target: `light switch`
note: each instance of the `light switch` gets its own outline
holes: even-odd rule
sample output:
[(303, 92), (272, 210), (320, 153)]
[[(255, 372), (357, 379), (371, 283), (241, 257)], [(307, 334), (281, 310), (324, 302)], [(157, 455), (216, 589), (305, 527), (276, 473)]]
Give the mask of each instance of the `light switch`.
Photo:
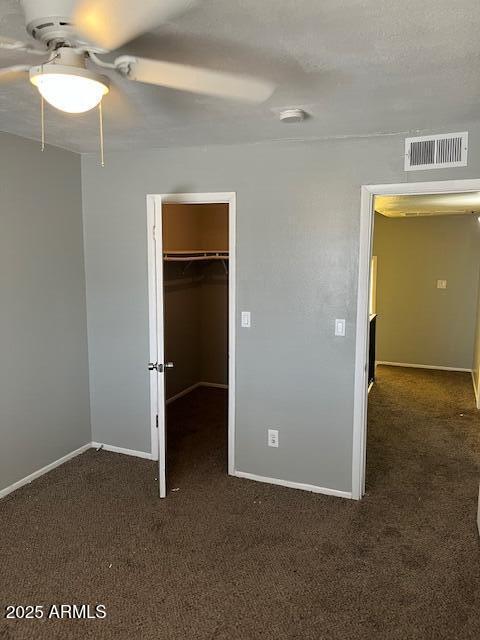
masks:
[(278, 448), (279, 446), (279, 431), (275, 429), (268, 429), (268, 446), (271, 447)]
[(251, 326), (251, 312), (247, 311), (242, 311), (241, 314), (241, 326), (244, 328), (250, 328)]
[(447, 280), (437, 280), (437, 288), (440, 289), (446, 289), (447, 287)]
[(346, 327), (346, 323), (345, 319), (336, 319), (335, 322), (335, 336), (339, 336), (344, 337), (345, 335)]

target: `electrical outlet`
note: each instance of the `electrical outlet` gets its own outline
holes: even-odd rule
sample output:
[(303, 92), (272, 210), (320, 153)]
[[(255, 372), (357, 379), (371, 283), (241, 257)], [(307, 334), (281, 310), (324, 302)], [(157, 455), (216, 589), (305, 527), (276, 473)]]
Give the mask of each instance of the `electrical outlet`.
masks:
[(241, 326), (244, 328), (250, 328), (251, 326), (251, 312), (247, 311), (242, 311), (241, 314)]
[(346, 323), (345, 319), (336, 319), (335, 322), (335, 336), (339, 336), (344, 337), (345, 335), (346, 327)]
[(278, 448), (279, 446), (279, 431), (274, 429), (268, 429), (268, 446)]

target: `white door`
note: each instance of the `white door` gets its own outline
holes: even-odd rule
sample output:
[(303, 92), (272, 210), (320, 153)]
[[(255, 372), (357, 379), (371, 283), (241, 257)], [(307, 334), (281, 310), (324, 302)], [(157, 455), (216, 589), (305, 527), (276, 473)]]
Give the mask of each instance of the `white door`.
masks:
[(150, 388), (152, 413), (151, 418), (153, 427), (157, 435), (157, 440), (153, 453), (158, 449), (158, 470), (159, 492), (161, 498), (166, 497), (166, 431), (165, 408), (165, 373), (173, 363), (164, 363), (164, 306), (163, 283), (163, 253), (162, 230), (162, 199), (158, 196), (149, 196), (148, 205), (149, 253), (149, 314), (151, 327), (150, 334), (150, 361), (148, 366), (150, 373)]
[(165, 407), (165, 376), (174, 363), (165, 362), (164, 345), (164, 300), (163, 277), (162, 203), (201, 204), (228, 203), (229, 209), (229, 364), (228, 451), (228, 473), (235, 476), (234, 461), (235, 423), (235, 361), (236, 279), (235, 261), (236, 215), (235, 192), (230, 193), (199, 193), (155, 195), (151, 194), (147, 196), (148, 231), (148, 262), (150, 345), (150, 387), (151, 409), (152, 455), (155, 460), (158, 454), (159, 468), (158, 472), (160, 497), (166, 497), (166, 430)]

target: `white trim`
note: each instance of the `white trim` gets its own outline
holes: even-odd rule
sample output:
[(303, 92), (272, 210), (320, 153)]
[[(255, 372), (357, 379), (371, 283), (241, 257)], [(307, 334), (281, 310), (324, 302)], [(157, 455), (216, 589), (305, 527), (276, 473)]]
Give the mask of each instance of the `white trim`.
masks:
[(392, 184), (383, 184), (363, 185), (362, 188), (372, 195), (415, 195), (430, 194), (428, 195), (459, 193), (476, 192), (480, 189), (480, 179), (467, 179), (463, 180), (453, 180), (420, 182), (408, 182)]
[(414, 368), (426, 369), (435, 370), (441, 370), (457, 372), (464, 372), (471, 373), (473, 369), (467, 368), (463, 368), (451, 367), (436, 365), (429, 365), (410, 363), (393, 362), (387, 361), (382, 361), (378, 360), (375, 365), (381, 365), (397, 367)]
[(352, 494), (349, 492), (326, 488), (308, 484), (273, 478), (272, 478), (235, 470), (233, 474), (236, 477), (264, 483), (272, 484), (286, 487), (296, 489), (327, 495), (345, 498), (352, 499)]
[(360, 500), (365, 491), (365, 469), (366, 427), (368, 396), (368, 361), (369, 339), (369, 305), (371, 244), (372, 240), (373, 220), (373, 192), (362, 186), (361, 193), (360, 237), (359, 246), (358, 283), (356, 331), (355, 366), (354, 409), (352, 472), (352, 498)]
[(229, 272), (228, 276), (229, 282), (229, 353), (228, 374), (229, 378), (228, 395), (228, 473), (233, 475), (235, 468), (235, 432), (236, 410), (236, 263), (237, 253), (236, 230), (236, 194), (233, 192), (226, 195), (228, 199), (229, 209)]
[[(155, 196), (147, 195), (147, 241), (149, 249), (148, 254), (148, 291), (149, 313), (149, 363), (164, 363), (164, 297), (163, 274), (163, 233), (162, 196)], [(166, 436), (165, 413), (165, 375), (162, 367), (161, 371), (151, 369), (150, 376), (151, 436), (151, 447), (152, 457), (158, 460), (158, 472), (159, 494), (160, 498), (166, 497)]]
[(476, 406), (477, 409), (480, 409), (480, 396), (479, 391), (476, 384), (474, 373), (473, 369), (471, 370), (472, 382), (474, 390)]
[[(154, 231), (155, 227), (155, 204), (152, 198), (147, 197), (147, 231), (148, 235), (147, 240), (148, 264), (148, 295), (149, 317), (149, 362), (155, 362), (157, 358), (157, 335), (156, 326), (157, 322), (156, 313), (156, 264)], [(151, 439), (151, 451), (153, 459), (158, 459), (159, 443), (158, 439), (156, 419), (157, 415), (157, 408), (154, 401), (157, 395), (157, 382), (154, 375), (149, 375), (150, 395), (150, 417)]]
[(367, 421), (368, 383), (367, 367), (368, 359), (368, 302), (371, 249), (373, 222), (373, 200), (376, 195), (405, 195), (455, 193), (476, 192), (480, 191), (480, 179), (471, 179), (467, 180), (456, 180), (425, 182), (416, 182), (395, 184), (365, 185), (361, 186), (361, 199), (359, 245), (356, 337), (353, 436), (352, 475), (352, 497), (360, 500), (364, 493), (365, 484), (366, 443)]
[[(236, 192), (202, 193), (147, 194), (147, 219), (149, 251), (148, 256), (149, 290), (149, 322), (150, 344), (150, 359), (158, 351), (160, 344), (158, 338), (160, 333), (158, 306), (151, 300), (158, 299), (156, 288), (154, 284), (157, 271), (153, 258), (154, 252), (152, 245), (156, 246), (157, 256), (157, 261), (164, 258), (158, 258), (161, 247), (161, 234), (158, 233), (158, 242), (153, 241), (153, 229), (155, 225), (155, 207), (159, 213), (163, 203), (186, 204), (228, 204), (229, 210), (229, 267), (228, 271), (229, 293), (229, 374), (228, 397), (228, 474), (233, 475), (234, 471), (235, 449), (235, 399), (236, 347)], [(150, 385), (152, 450), (155, 451), (154, 443), (157, 439), (160, 443), (161, 432), (165, 433), (165, 426), (159, 416), (159, 429), (156, 428), (157, 402), (158, 390), (154, 390), (152, 381)], [(159, 458), (162, 454), (162, 450), (156, 449), (160, 451)], [(151, 378), (159, 377), (152, 374)]]
[(91, 447), (91, 443), (87, 443), (81, 447), (67, 454), (53, 462), (32, 473), (18, 481), (1, 490), (0, 491), (0, 498), (2, 498), (19, 488), (29, 483), (71, 459), (85, 452)]
[(92, 442), (89, 446), (98, 450), (102, 450), (106, 451), (140, 458), (149, 460), (153, 460), (155, 459), (151, 453), (134, 450), (96, 442)]

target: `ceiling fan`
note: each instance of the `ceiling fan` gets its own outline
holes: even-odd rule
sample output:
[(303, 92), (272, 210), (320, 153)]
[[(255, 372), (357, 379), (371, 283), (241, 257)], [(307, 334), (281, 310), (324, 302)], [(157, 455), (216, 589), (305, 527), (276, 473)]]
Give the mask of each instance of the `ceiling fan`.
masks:
[(146, 31), (150, 31), (193, 5), (196, 0), (19, 0), (25, 12), (27, 32), (40, 44), (38, 48), (20, 41), (0, 37), (0, 48), (42, 56), (46, 59), (36, 66), (18, 65), (0, 69), (0, 75), (8, 76), (29, 75), (30, 81), (38, 90), (44, 100), (59, 110), (70, 113), (83, 113), (101, 105), (102, 98), (109, 92), (109, 78), (99, 73), (98, 68), (111, 70), (130, 80), (191, 92), (250, 102), (263, 102), (271, 96), (275, 87), (271, 82), (247, 76), (238, 75), (180, 64), (125, 55), (118, 56), (113, 62), (102, 60), (101, 55), (119, 48)]

